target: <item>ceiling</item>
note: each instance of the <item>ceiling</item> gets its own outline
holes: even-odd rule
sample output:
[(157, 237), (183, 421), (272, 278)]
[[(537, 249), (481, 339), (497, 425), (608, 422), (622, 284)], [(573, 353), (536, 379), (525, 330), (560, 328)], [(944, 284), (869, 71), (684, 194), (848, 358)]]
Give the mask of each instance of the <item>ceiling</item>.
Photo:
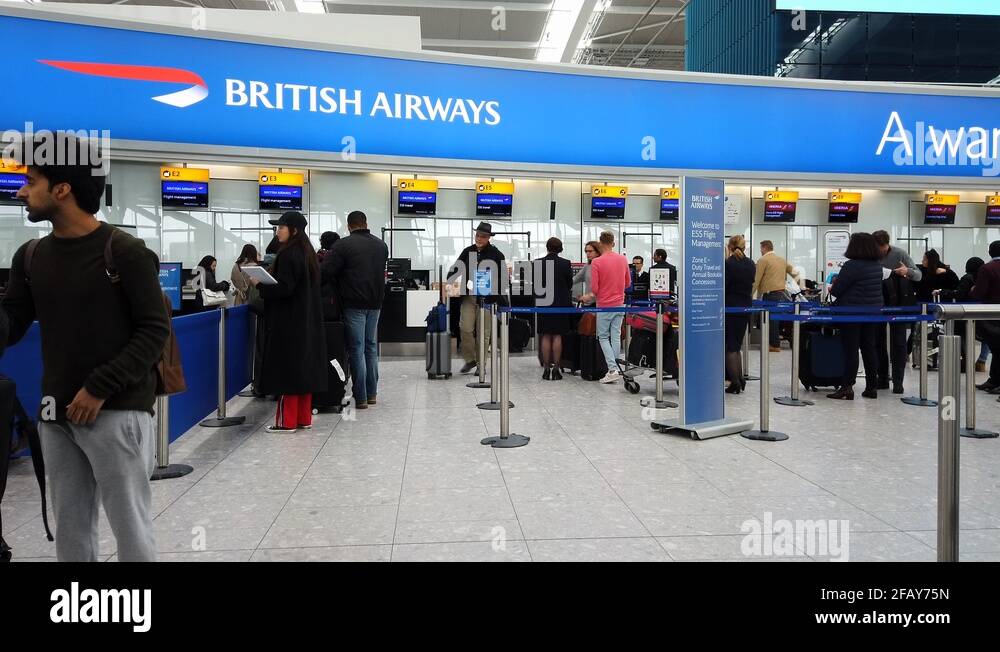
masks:
[[(87, 2), (93, 4), (146, 5), (169, 7), (196, 6), (217, 9), (232, 9), (416, 16), (421, 17), (422, 49), (500, 57), (572, 62), (584, 64), (672, 70), (684, 70), (685, 25), (683, 12), (688, 0), (106, 0), (60, 0), (64, 2)], [(43, 0), (34, 0), (34, 4), (44, 4)]]

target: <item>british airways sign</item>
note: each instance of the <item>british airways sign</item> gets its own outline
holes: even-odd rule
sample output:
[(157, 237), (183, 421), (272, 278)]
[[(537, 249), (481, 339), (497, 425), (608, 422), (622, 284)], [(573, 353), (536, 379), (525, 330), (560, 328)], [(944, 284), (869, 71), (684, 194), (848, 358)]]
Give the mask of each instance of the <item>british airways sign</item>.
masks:
[(510, 67), (439, 55), (410, 59), (227, 40), (204, 33), (170, 34), (24, 17), (30, 10), (0, 9), (0, 33), (4, 34), (5, 101), (0, 104), (0, 131), (15, 130), (30, 122), (37, 129), (108, 130), (115, 141), (150, 145), (170, 143), (175, 152), (190, 144), (212, 153), (217, 148), (246, 148), (258, 156), (299, 152), (303, 160), (336, 158), (350, 138), (360, 162), (443, 161), (470, 168), (509, 169), (617, 171), (652, 176), (688, 171), (810, 177), (983, 179), (1000, 176), (1000, 92), (922, 90), (904, 87), (816, 84), (633, 72), (615, 74), (578, 67), (535, 68), (517, 62)]

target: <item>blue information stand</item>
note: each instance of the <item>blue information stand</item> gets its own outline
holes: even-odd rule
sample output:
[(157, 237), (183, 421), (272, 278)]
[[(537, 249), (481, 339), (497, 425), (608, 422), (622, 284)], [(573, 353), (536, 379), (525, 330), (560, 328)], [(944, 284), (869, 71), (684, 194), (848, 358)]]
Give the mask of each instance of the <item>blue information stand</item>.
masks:
[(682, 176), (680, 213), (682, 264), (678, 267), (680, 294), (679, 314), (680, 328), (679, 369), (680, 373), (680, 418), (676, 421), (652, 423), (653, 427), (663, 432), (673, 430), (687, 432), (695, 439), (704, 439), (741, 432), (752, 428), (753, 421), (726, 419), (725, 412), (722, 371), (724, 367), (725, 335), (725, 273), (724, 208), (725, 186), (722, 180)]

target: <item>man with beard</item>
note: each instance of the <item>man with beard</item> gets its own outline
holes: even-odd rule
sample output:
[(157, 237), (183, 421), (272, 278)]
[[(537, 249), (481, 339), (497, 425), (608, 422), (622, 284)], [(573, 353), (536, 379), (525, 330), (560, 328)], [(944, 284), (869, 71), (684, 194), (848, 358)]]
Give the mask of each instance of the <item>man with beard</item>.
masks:
[[(1, 306), (11, 321), (7, 344), (16, 344), (37, 318), (41, 333), (43, 370), (40, 433), (45, 453), (56, 521), (56, 548), (59, 561), (96, 561), (98, 557), (98, 506), (102, 503), (117, 541), (120, 561), (155, 561), (149, 478), (154, 465), (154, 428), (152, 419), (157, 383), (156, 367), (170, 331), (158, 277), (158, 258), (142, 241), (96, 219), (106, 180), (91, 144), (70, 134), (45, 132), (23, 142), (35, 156), (28, 157), (27, 182), (16, 195), (27, 203), (28, 219), (33, 223), (52, 222), (51, 234), (21, 246), (14, 255), (9, 286)], [(53, 152), (70, 153), (61, 160), (51, 160)], [(105, 253), (109, 244), (113, 269)]]

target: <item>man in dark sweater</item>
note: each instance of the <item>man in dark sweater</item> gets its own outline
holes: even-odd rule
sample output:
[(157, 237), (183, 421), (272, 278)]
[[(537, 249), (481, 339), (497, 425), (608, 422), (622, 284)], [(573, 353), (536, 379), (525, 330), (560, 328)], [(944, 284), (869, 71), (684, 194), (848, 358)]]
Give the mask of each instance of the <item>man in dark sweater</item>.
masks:
[[(507, 274), (504, 254), (489, 242), (493, 234), (491, 223), (481, 222), (475, 232), (474, 243), (462, 251), (447, 275), (447, 282), (458, 281), (462, 298), (460, 313), (461, 353), (465, 362), (459, 373), (466, 374), (470, 373), (477, 367), (479, 354), (476, 337), (479, 303), (483, 298), (495, 300), (501, 295), (500, 274)], [(491, 323), (485, 323), (484, 334), (487, 348), (489, 348)]]
[(377, 346), (378, 323), (385, 292), (385, 275), (388, 250), (384, 242), (370, 233), (365, 212), (353, 211), (348, 215), (347, 222), (350, 235), (336, 242), (325, 259), (321, 272), (323, 283), (335, 283), (337, 295), (343, 310), (348, 352), (350, 360), (355, 408), (363, 409), (376, 404), (379, 372)]
[[(7, 345), (16, 344), (37, 318), (41, 333), (43, 374), (39, 431), (43, 442), (56, 521), (56, 548), (59, 561), (96, 561), (98, 557), (98, 507), (102, 503), (118, 544), (120, 561), (155, 561), (149, 478), (154, 465), (154, 429), (152, 418), (157, 379), (155, 369), (170, 329), (158, 279), (158, 259), (143, 242), (96, 219), (105, 183), (99, 169), (85, 164), (63, 165), (38, 164), (27, 167), (27, 183), (16, 195), (27, 202), (29, 222), (51, 221), (52, 233), (37, 242), (26, 270), (27, 244), (19, 248), (13, 257), (10, 283), (2, 305), (10, 323)], [(116, 279), (105, 266), (105, 245), (113, 235), (112, 254)], [(65, 140), (65, 151), (90, 145), (71, 136), (56, 136)], [(94, 158), (78, 157), (70, 161), (90, 161)], [(39, 147), (37, 140), (27, 146)]]

